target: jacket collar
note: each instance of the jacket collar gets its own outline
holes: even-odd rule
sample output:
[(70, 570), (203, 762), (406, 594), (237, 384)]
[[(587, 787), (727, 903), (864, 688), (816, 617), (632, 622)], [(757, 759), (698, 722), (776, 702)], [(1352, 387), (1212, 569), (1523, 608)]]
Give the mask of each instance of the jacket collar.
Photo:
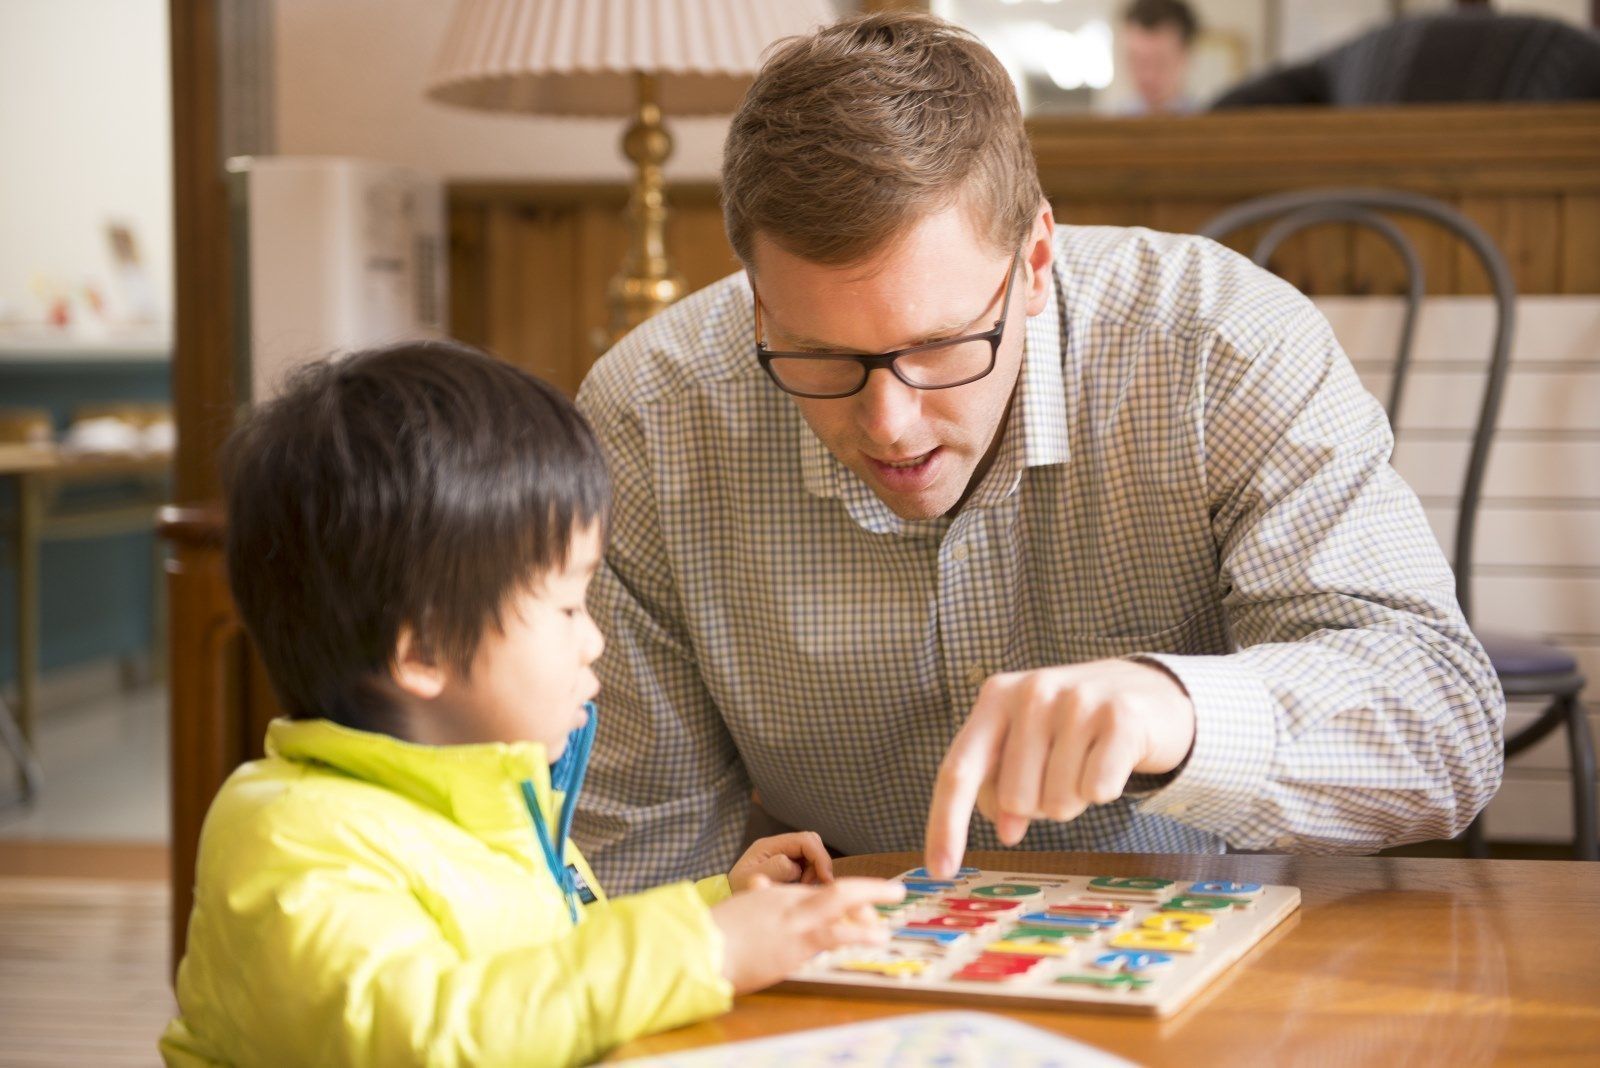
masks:
[(525, 855), (532, 851), (528, 807), (521, 784), (529, 781), (547, 829), (559, 832), (567, 789), (581, 780), (594, 734), (595, 716), (592, 706), (587, 724), (572, 734), (562, 758), (552, 768), (546, 747), (536, 742), (491, 743), (441, 746), (420, 745), (383, 734), (347, 728), (328, 720), (274, 720), (267, 729), (267, 755), (297, 763), (316, 764), (390, 790), (448, 818), (492, 846)]

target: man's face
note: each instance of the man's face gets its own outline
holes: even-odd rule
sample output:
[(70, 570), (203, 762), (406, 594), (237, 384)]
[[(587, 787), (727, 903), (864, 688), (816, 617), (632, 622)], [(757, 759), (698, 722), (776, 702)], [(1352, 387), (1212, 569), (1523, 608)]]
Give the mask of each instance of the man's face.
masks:
[(1188, 50), (1177, 28), (1167, 24), (1148, 29), (1132, 22), (1123, 25), (1123, 46), (1130, 74), (1140, 97), (1151, 110), (1165, 110), (1183, 96), (1188, 64)]
[[(862, 263), (844, 267), (821, 266), (796, 257), (758, 235), (753, 253), (754, 283), (761, 298), (767, 347), (782, 351), (823, 351), (873, 354), (987, 330), (1008, 311), (1000, 303), (1015, 249), (995, 250), (974, 231), (962, 206), (924, 217), (899, 240)], [(902, 383), (887, 370), (874, 370), (860, 393), (841, 399), (792, 398), (815, 435), (898, 515), (909, 520), (931, 518), (953, 511), (986, 472), (1006, 416), (1020, 369), (1027, 316), (1039, 313), (1046, 302), (1053, 224), (1048, 208), (1042, 206), (1027, 244), (1011, 294), (1009, 318), (993, 372), (974, 382), (942, 390), (920, 390)]]

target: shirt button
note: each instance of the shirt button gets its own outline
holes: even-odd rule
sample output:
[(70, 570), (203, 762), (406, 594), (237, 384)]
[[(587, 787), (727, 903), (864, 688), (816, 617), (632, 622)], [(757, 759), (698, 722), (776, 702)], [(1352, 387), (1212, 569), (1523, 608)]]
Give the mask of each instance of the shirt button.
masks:
[(966, 560), (969, 554), (969, 550), (966, 542), (958, 542), (952, 549), (952, 555), (955, 560), (960, 561)]
[(966, 674), (966, 680), (969, 685), (973, 687), (979, 687), (984, 682), (988, 675), (988, 671), (983, 664), (974, 663), (969, 668)]

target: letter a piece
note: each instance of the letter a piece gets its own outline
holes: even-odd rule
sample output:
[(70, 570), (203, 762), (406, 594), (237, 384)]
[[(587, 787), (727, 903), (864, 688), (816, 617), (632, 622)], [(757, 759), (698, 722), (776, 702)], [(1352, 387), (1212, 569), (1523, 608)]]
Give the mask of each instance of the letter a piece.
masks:
[(927, 894), (932, 894), (953, 889), (957, 886), (957, 882), (940, 880), (926, 880), (906, 879), (902, 881), (908, 892)]
[(972, 888), (970, 892), (973, 897), (986, 898), (1017, 898), (1041, 894), (1041, 887), (1022, 884), (997, 883)]
[(842, 961), (835, 965), (836, 970), (850, 972), (875, 974), (890, 978), (903, 980), (917, 977), (927, 969), (929, 962), (921, 959), (879, 960), (862, 959)]
[[(922, 920), (910, 921), (904, 925), (912, 929), (954, 929), (971, 930), (991, 924), (995, 922), (992, 918), (974, 915), (941, 914)], [(1204, 917), (1192, 917), (1196, 919), (1207, 919)]]
[(1189, 894), (1176, 896), (1161, 905), (1163, 910), (1210, 913), (1226, 911), (1236, 907), (1247, 907), (1251, 903), (1247, 900)]
[[(953, 879), (960, 881), (981, 875), (979, 868), (967, 866), (961, 866), (956, 873)], [(902, 878), (912, 880), (931, 880), (934, 876), (925, 868), (918, 868), (906, 873)]]
[(1140, 925), (1144, 928), (1159, 931), (1185, 931), (1193, 933), (1208, 930), (1214, 926), (1216, 920), (1210, 915), (1193, 913), (1160, 911), (1145, 917)]
[(1187, 892), (1197, 895), (1219, 896), (1252, 900), (1260, 897), (1263, 892), (1262, 884), (1254, 882), (1236, 882), (1224, 880), (1194, 882)]
[(1103, 989), (1120, 989), (1128, 991), (1137, 991), (1149, 986), (1153, 980), (1136, 975), (1125, 973), (1121, 974), (1085, 975), (1078, 974), (1061, 976), (1056, 979), (1056, 983), (1087, 985)]
[(1014, 931), (1010, 937), (989, 943), (985, 948), (985, 954), (1011, 954), (1038, 957), (1068, 955), (1071, 947), (1055, 939), (1026, 935)]
[(907, 926), (895, 929), (892, 935), (893, 940), (929, 943), (943, 947), (948, 947), (968, 936), (968, 932), (959, 930), (919, 929)]
[(1097, 968), (1109, 971), (1139, 973), (1151, 968), (1159, 967), (1171, 964), (1174, 959), (1170, 954), (1151, 951), (1125, 950), (1113, 950), (1095, 958), (1092, 964)]
[(1057, 914), (1077, 914), (1108, 917), (1125, 915), (1130, 912), (1133, 906), (1125, 903), (1081, 899), (1066, 903), (1049, 905), (1046, 911)]
[(1021, 901), (1001, 899), (960, 898), (945, 898), (939, 903), (942, 908), (950, 912), (965, 913), (996, 914), (1007, 913), (1021, 907)]
[(1013, 954), (997, 954), (985, 952), (954, 974), (952, 979), (995, 982), (1002, 981), (1025, 974), (1043, 958), (1037, 956)]
[(1146, 877), (1097, 877), (1089, 881), (1089, 888), (1093, 891), (1102, 894), (1120, 897), (1149, 898), (1158, 897), (1174, 885), (1174, 880)]
[(1119, 934), (1110, 939), (1108, 944), (1113, 948), (1165, 952), (1192, 952), (1197, 948), (1194, 936), (1186, 932), (1178, 931), (1161, 931), (1139, 928)]

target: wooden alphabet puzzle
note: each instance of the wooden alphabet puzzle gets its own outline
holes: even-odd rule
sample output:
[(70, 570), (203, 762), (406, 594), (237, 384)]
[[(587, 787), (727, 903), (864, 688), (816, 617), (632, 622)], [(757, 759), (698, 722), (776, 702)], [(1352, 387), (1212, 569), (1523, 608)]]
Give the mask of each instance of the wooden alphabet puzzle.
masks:
[(887, 994), (969, 1001), (985, 999), (1064, 1006), (1077, 1005), (1165, 1016), (1178, 1010), (1296, 909), (1300, 899), (1298, 888), (1245, 882), (1177, 880), (1148, 877), (1097, 877), (985, 871), (963, 867), (952, 880), (934, 880), (921, 868), (897, 877), (908, 889), (903, 903), (879, 907), (892, 938), (885, 946), (846, 947), (816, 956), (784, 985), (840, 994), (840, 987), (864, 988)]

